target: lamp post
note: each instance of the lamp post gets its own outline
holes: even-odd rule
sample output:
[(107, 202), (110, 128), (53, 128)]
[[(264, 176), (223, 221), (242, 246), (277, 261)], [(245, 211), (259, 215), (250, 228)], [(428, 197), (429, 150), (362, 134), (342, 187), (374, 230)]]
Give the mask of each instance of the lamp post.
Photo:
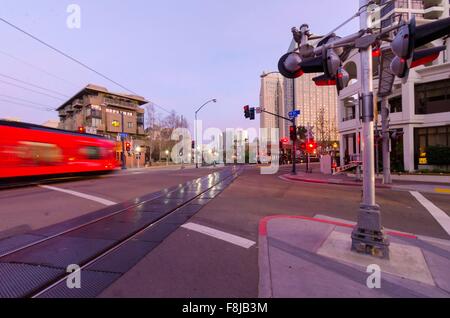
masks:
[[(198, 146), (197, 125), (197, 116), (200, 110), (208, 104), (212, 102), (215, 103), (217, 102), (217, 99), (211, 99), (204, 103), (195, 113), (194, 133), (195, 137), (195, 143), (194, 147), (195, 151), (195, 155), (194, 159), (196, 164), (196, 168), (199, 168), (198, 163), (198, 156), (197, 152)], [(202, 159), (203, 161), (203, 157), (202, 155)]]
[(126, 164), (125, 145), (124, 126), (124, 115), (122, 111), (121, 113), (121, 135), (122, 151), (121, 155), (122, 163), (121, 169), (124, 170), (126, 170), (127, 169)]
[(166, 164), (168, 167), (169, 163), (169, 159), (168, 154), (169, 156), (169, 150), (167, 150), (165, 151), (166, 157)]

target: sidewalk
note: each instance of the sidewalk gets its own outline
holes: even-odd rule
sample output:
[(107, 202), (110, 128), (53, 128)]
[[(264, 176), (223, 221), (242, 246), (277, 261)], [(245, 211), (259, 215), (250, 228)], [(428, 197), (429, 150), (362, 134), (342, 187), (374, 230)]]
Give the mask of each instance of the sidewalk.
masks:
[[(387, 231), (390, 243), (390, 260), (383, 260), (370, 256), (358, 254), (350, 251), (351, 241), (351, 233), (354, 223), (318, 216), (312, 218), (289, 216), (275, 216), (261, 219), (259, 233), (259, 264), (260, 272), (259, 297), (264, 298), (356, 298), (391, 297), (396, 298), (437, 297), (450, 298), (450, 241), (420, 237), (405, 233)], [(381, 288), (369, 289), (367, 282), (375, 282), (369, 277), (374, 273), (367, 268), (377, 264), (381, 269)]]
[[(303, 171), (299, 171), (295, 176), (288, 174), (282, 175), (280, 178), (286, 181), (302, 182), (324, 184), (330, 184), (346, 186), (351, 186), (362, 187), (362, 180), (358, 182), (356, 177), (341, 174), (333, 176), (334, 175), (325, 175), (317, 171), (313, 171), (313, 173), (307, 173)], [(434, 183), (414, 181), (407, 181), (393, 180), (393, 183), (389, 185), (383, 184), (380, 178), (375, 179), (375, 184), (377, 188), (391, 189), (409, 191), (416, 191), (430, 193), (450, 194), (450, 184), (446, 183)]]

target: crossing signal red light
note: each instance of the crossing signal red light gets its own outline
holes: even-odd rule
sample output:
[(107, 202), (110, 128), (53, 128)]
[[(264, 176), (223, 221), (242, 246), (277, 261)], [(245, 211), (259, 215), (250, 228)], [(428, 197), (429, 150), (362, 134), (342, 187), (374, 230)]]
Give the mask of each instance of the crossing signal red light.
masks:
[(301, 61), (302, 63), (302, 58), (299, 53), (295, 52), (291, 52), (284, 55), (280, 58), (278, 65), (279, 72), (285, 77), (291, 79), (297, 78), (303, 75), (304, 73), (301, 67), (300, 66)]
[(395, 56), (391, 64), (391, 71), (398, 77), (407, 80), (410, 68), (416, 67), (430, 62), (436, 59), (441, 51), (445, 50), (445, 47), (437, 47), (420, 50), (414, 50), (435, 40), (450, 34), (450, 18), (442, 19), (422, 25), (416, 26), (416, 21), (414, 16), (408, 23), (400, 27), (397, 34), (391, 44), (391, 48)]
[(290, 140), (286, 137), (284, 138), (282, 138), (281, 141), (283, 144), (287, 144), (289, 141)]
[(126, 142), (125, 147), (126, 147), (126, 151), (129, 152), (130, 152), (131, 148), (131, 144), (128, 142)]
[(309, 140), (306, 144), (306, 151), (309, 153), (314, 153), (317, 148), (317, 142), (316, 144), (313, 140)]
[(79, 133), (85, 133), (85, 128), (83, 127), (79, 127), (78, 130)]

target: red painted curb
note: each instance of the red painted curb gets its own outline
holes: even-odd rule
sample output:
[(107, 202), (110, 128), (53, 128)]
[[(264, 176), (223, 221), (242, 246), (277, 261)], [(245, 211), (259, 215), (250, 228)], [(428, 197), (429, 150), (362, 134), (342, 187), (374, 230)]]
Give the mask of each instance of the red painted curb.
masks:
[[(259, 236), (267, 236), (267, 226), (268, 222), (274, 219), (283, 219), (281, 218), (290, 219), (299, 219), (309, 221), (329, 224), (337, 226), (350, 228), (354, 228), (353, 224), (346, 223), (334, 221), (321, 219), (312, 217), (301, 216), (283, 215), (276, 215), (272, 216), (265, 217), (260, 221), (259, 226)], [(395, 236), (413, 239), (418, 239), (417, 236), (406, 233), (395, 231), (386, 231), (386, 235), (387, 234), (391, 236)]]
[[(347, 186), (356, 186), (361, 187), (363, 183), (349, 182), (334, 182), (325, 180), (315, 179), (301, 178), (293, 177), (289, 175), (284, 175), (281, 177), (291, 181), (302, 182), (312, 183), (323, 184), (342, 185)], [(375, 185), (376, 188), (380, 188), (391, 189), (392, 187), (393, 186), (385, 185)]]

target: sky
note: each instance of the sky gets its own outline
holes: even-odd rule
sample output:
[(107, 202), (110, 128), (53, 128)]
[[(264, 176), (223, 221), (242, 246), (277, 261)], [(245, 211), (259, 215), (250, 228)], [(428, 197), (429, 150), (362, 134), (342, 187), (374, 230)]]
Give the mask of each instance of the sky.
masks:
[[(314, 34), (325, 34), (355, 13), (360, 1), (354, 0), (160, 0), (39, 0), (2, 0), (0, 16), (30, 33), (88, 65), (156, 104), (185, 116), (193, 127), (194, 111), (209, 99), (216, 98), (218, 102), (207, 106), (199, 115), (205, 127), (230, 128), (259, 127), (259, 120), (250, 121), (243, 118), (243, 105), (259, 106), (260, 78), (262, 72), (276, 71), (279, 58), (286, 52), (292, 38), (291, 27), (307, 23)], [(50, 119), (58, 119), (57, 113), (34, 108), (53, 109), (61, 105), (68, 96), (72, 96), (89, 83), (101, 85), (114, 92), (126, 92), (123, 88), (117, 86), (53, 51), (0, 21), (0, 118), (16, 118), (22, 121), (40, 124)], [(81, 10), (81, 28), (67, 27), (68, 6), (75, 3)], [(357, 31), (357, 20), (338, 31), (338, 35), (346, 35)], [(22, 82), (32, 83), (35, 87)]]

